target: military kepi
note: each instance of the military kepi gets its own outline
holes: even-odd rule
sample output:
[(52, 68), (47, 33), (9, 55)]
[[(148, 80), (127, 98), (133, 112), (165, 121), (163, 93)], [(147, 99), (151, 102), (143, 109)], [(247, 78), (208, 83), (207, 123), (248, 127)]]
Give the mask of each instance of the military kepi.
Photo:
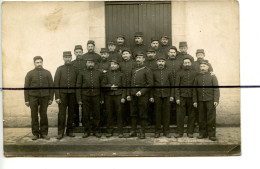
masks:
[(204, 49), (197, 49), (196, 54), (201, 53), (205, 54)]
[(93, 40), (89, 40), (87, 43), (87, 46), (89, 44), (93, 44), (95, 47), (95, 42)]
[(63, 57), (66, 56), (72, 56), (71, 51), (64, 51), (63, 53)]
[(185, 41), (181, 42), (179, 42), (179, 47), (187, 47), (187, 42)]
[(143, 33), (141, 32), (136, 32), (135, 35), (135, 37), (143, 37)]
[(131, 53), (131, 50), (129, 48), (125, 47), (123, 48), (122, 49), (122, 54), (125, 50), (126, 51), (130, 53)]
[(40, 56), (36, 56), (33, 58), (34, 62), (39, 59), (43, 61), (43, 58)]
[(74, 51), (78, 49), (83, 50), (82, 46), (80, 45), (75, 45)]
[(209, 66), (209, 64), (208, 60), (204, 60), (200, 62), (200, 64), (204, 64)]
[(108, 53), (108, 52), (107, 48), (101, 48), (100, 54), (101, 53)]

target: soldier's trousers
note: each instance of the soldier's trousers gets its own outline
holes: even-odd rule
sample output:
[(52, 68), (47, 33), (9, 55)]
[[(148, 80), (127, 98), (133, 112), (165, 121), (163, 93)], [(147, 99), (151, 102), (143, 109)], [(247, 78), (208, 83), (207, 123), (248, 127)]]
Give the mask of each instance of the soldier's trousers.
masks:
[(145, 130), (146, 125), (148, 116), (148, 100), (149, 98), (147, 94), (146, 95), (138, 96), (140, 97), (134, 96), (132, 94), (131, 99), (130, 106), (130, 110), (131, 122), (132, 130), (135, 131), (137, 126), (137, 118), (139, 117), (140, 124), (141, 126), (141, 130)]
[[(32, 134), (35, 135), (47, 135), (48, 133), (48, 123), (47, 110), (49, 97), (39, 97), (31, 96), (29, 97), (29, 101), (31, 112), (31, 118)], [(38, 111), (40, 115), (40, 124), (39, 126)]]
[(76, 101), (75, 108), (74, 119), (74, 123), (75, 127), (78, 127), (80, 122), (79, 108), (79, 103), (78, 105), (76, 100), (75, 103)]
[(117, 121), (118, 132), (120, 133), (124, 132), (122, 130), (122, 110), (121, 101), (122, 95), (105, 95), (105, 102), (107, 110), (107, 131), (108, 133), (112, 133), (113, 131), (113, 127), (114, 117), (113, 119), (114, 112), (116, 113)]
[(161, 122), (163, 122), (163, 132), (165, 133), (169, 132), (170, 114), (170, 101), (169, 97), (154, 97), (155, 113), (155, 131), (156, 133), (160, 133), (161, 129)]
[(83, 125), (85, 134), (87, 131), (88, 133), (92, 130), (95, 133), (99, 133), (100, 131), (100, 96), (88, 96), (84, 95), (82, 96), (83, 108)]
[(184, 119), (186, 115), (186, 112), (188, 112), (188, 116), (187, 131), (188, 134), (193, 134), (195, 125), (195, 111), (194, 111), (192, 98), (188, 98), (182, 97), (180, 99), (180, 105), (177, 105), (177, 129), (179, 134), (182, 135), (183, 135), (184, 131)]
[(75, 109), (75, 100), (76, 94), (74, 93), (60, 93), (60, 98), (61, 102), (59, 105), (58, 122), (58, 135), (62, 134), (63, 135), (64, 135), (66, 119), (66, 111), (68, 107), (68, 111), (67, 126), (66, 133), (68, 134), (72, 132), (73, 132), (73, 125)]
[(200, 101), (202, 102), (198, 102), (199, 120), (199, 135), (207, 137), (205, 136), (215, 137), (216, 133), (216, 109), (214, 105), (214, 101)]
[(175, 100), (174, 98), (174, 102), (170, 104), (170, 116), (171, 114), (170, 119), (170, 124), (172, 124), (176, 125), (177, 123), (177, 105), (175, 101)]

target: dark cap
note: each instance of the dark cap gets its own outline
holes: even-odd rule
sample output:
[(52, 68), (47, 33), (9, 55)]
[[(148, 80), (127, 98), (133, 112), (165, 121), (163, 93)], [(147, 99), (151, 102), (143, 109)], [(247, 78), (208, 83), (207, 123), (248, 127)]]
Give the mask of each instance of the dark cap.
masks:
[(119, 65), (119, 63), (120, 63), (118, 59), (113, 59), (109, 60), (109, 62), (113, 62)]
[(129, 48), (125, 47), (123, 48), (122, 49), (122, 53), (125, 51), (129, 51), (127, 52), (131, 53), (131, 50)]
[(185, 41), (181, 42), (179, 42), (179, 47), (185, 47), (186, 46), (187, 48), (187, 42)]
[(117, 38), (121, 37), (121, 38), (125, 39), (125, 36), (122, 34), (121, 34), (117, 35), (116, 39)]
[(158, 41), (159, 43), (159, 38), (155, 37), (152, 37), (151, 39), (151, 43), (154, 41)]
[(147, 52), (154, 52), (155, 54), (155, 50), (151, 47), (148, 47), (146, 51)]
[(205, 54), (204, 49), (197, 49), (196, 54), (201, 53)]
[(101, 48), (100, 53), (108, 53), (108, 49), (106, 48)]
[(66, 56), (72, 56), (71, 51), (64, 51), (63, 53), (63, 57)]
[(115, 45), (117, 44), (113, 41), (108, 41), (107, 45)]
[(165, 38), (169, 39), (169, 36), (165, 35), (162, 35), (161, 38)]
[(94, 58), (93, 54), (92, 54), (88, 55), (88, 57), (86, 59), (86, 61), (91, 61), (95, 62), (95, 58)]
[(171, 46), (169, 49), (169, 50), (172, 49), (173, 49), (177, 52), (178, 51), (176, 47), (175, 46)]
[(143, 33), (141, 32), (136, 32), (135, 35), (135, 37), (143, 37)]
[(41, 59), (43, 62), (43, 58), (40, 56), (36, 56), (33, 58), (34, 62), (39, 59)]
[(161, 60), (166, 60), (166, 58), (161, 55), (159, 55), (156, 59), (156, 61)]
[(192, 59), (190, 57), (186, 56), (183, 58), (183, 61), (187, 59), (189, 59), (192, 63)]
[(209, 64), (208, 60), (204, 60), (199, 63), (201, 64), (205, 64), (209, 66)]
[(75, 45), (74, 51), (78, 49), (81, 49), (83, 52), (83, 49), (81, 45)]
[(95, 43), (94, 40), (90, 40), (87, 42), (87, 46), (89, 44), (93, 44), (95, 47)]
[(144, 58), (145, 54), (142, 52), (137, 52), (136, 54), (136, 58), (138, 56), (143, 56)]

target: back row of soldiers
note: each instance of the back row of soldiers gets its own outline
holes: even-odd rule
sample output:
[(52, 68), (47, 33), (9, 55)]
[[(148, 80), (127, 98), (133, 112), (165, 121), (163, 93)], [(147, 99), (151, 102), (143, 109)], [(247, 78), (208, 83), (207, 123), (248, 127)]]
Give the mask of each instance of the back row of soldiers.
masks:
[[(50, 72), (42, 67), (43, 58), (39, 56), (34, 57), (35, 69), (27, 73), (25, 80), (25, 104), (31, 107), (33, 141), (40, 137), (48, 139), (48, 128), (47, 109), (48, 105), (52, 104), (53, 96), (55, 91), (55, 99), (59, 107), (58, 120), (58, 140), (64, 137), (66, 125), (66, 134), (71, 137), (75, 137), (73, 131), (73, 127), (79, 125), (79, 104), (83, 107), (82, 121), (84, 128), (84, 133), (83, 138), (90, 136), (91, 131), (96, 137), (101, 138), (100, 126), (101, 114), (101, 105), (105, 104), (107, 121), (107, 137), (113, 136), (113, 113), (116, 113), (117, 125), (119, 137), (137, 137), (137, 124), (139, 120), (141, 126), (140, 131), (140, 138), (144, 140), (147, 120), (152, 111), (149, 108), (149, 102), (154, 104), (155, 133), (154, 138), (160, 137), (161, 129), (161, 121), (163, 124), (163, 134), (170, 139), (169, 129), (171, 109), (177, 107), (177, 125), (178, 131), (175, 136), (177, 138), (182, 137), (184, 132), (184, 117), (188, 113), (188, 121), (187, 136), (192, 138), (194, 130), (196, 112), (199, 112), (199, 139), (209, 137), (210, 140), (216, 141), (216, 107), (219, 101), (219, 92), (217, 79), (213, 72), (213, 68), (208, 61), (204, 59), (205, 54), (203, 49), (198, 49), (196, 53), (197, 61), (194, 62), (193, 57), (187, 53), (188, 46), (186, 42), (180, 42), (179, 47), (180, 53), (177, 48), (168, 44), (169, 39), (166, 35), (161, 38), (162, 47), (159, 44), (159, 39), (151, 38), (151, 47), (146, 47), (143, 43), (143, 35), (140, 31), (135, 34), (135, 45), (131, 50), (124, 45), (124, 37), (121, 35), (117, 37), (117, 43), (112, 41), (108, 42), (108, 49), (101, 48), (100, 55), (94, 52), (95, 44), (94, 40), (89, 40), (87, 44), (88, 53), (83, 54), (83, 49), (81, 45), (76, 45), (74, 51), (76, 59), (72, 61), (72, 55), (70, 51), (63, 52), (64, 65), (57, 68), (53, 83), (53, 80)], [(130, 108), (131, 126), (131, 132), (123, 136), (123, 114)], [(41, 117), (40, 126), (38, 120), (38, 106), (40, 106), (39, 112)], [(66, 124), (66, 111), (68, 108), (68, 119)]]

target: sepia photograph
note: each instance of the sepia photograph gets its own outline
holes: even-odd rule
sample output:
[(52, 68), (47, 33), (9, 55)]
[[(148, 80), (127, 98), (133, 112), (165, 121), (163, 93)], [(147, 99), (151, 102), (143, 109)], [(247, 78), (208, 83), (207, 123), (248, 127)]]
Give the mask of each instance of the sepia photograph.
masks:
[(235, 0), (209, 1), (171, 1), (99, 1), (63, 2), (59, 1), (43, 2), (2, 2), (2, 76), (3, 110), (3, 152), (5, 157), (177, 157), (210, 156), (241, 156), (240, 68), (240, 27), (239, 2)]

